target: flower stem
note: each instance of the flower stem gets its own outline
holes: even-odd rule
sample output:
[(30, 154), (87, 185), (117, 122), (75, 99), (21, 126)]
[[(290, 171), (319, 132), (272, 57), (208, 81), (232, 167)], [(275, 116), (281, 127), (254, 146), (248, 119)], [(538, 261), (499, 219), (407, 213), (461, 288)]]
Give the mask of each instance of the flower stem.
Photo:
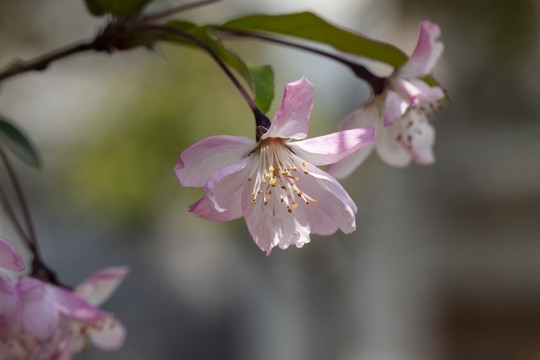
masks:
[(372, 88), (374, 94), (382, 93), (386, 85), (387, 79), (379, 77), (369, 71), (366, 67), (330, 52), (302, 44), (286, 40), (259, 32), (242, 30), (226, 29), (220, 29), (219, 31), (226, 34), (230, 34), (242, 37), (249, 37), (263, 40), (274, 43), (291, 47), (310, 52), (332, 59), (350, 68), (354, 72), (356, 76), (366, 81)]
[(205, 44), (201, 40), (184, 30), (164, 25), (154, 25), (149, 28), (170, 32), (181, 36), (187, 38), (209, 54), (229, 78), (244, 98), (245, 99), (254, 115), (256, 124), (256, 137), (257, 141), (260, 140), (260, 136), (266, 132), (270, 128), (271, 122), (260, 110), (255, 103), (255, 102), (221, 59)]
[(25, 200), (21, 185), (11, 164), (7, 155), (0, 145), (0, 157), (7, 171), (18, 200), (26, 228), (26, 233), (18, 220), (1, 185), (0, 186), (0, 201), (7, 215), (14, 227), (21, 237), (27, 244), (34, 257), (33, 258), (31, 269), (31, 276), (59, 285), (56, 275), (49, 267), (45, 265), (41, 258), (36, 236), (30, 215), (29, 209)]

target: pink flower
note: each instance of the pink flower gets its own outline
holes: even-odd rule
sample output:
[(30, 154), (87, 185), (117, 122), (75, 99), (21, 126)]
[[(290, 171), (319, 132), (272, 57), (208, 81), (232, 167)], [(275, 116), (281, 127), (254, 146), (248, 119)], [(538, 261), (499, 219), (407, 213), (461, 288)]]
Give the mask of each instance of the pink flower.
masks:
[(122, 346), (125, 335), (125, 329), (112, 315), (104, 312), (96, 307), (102, 303), (111, 295), (127, 273), (127, 269), (119, 267), (101, 270), (93, 275), (72, 291), (63, 288), (52, 284), (45, 283), (38, 279), (29, 277), (22, 277), (16, 285), (16, 295), (18, 299), (16, 316), (11, 320), (11, 325), (16, 329), (0, 340), (0, 359), (14, 358), (19, 359), (33, 359), (37, 357), (42, 360), (68, 360), (72, 358), (72, 354), (82, 351), (87, 348), (89, 342), (104, 350), (112, 350)]
[(184, 151), (174, 169), (175, 174), (182, 185), (192, 187), (204, 187), (205, 195), (188, 209), (197, 216), (208, 220), (227, 221), (244, 216), (249, 232), (257, 245), (269, 255), (274, 246), (285, 249), (292, 245), (299, 247), (310, 241), (310, 233), (329, 235), (340, 229), (346, 234), (355, 230), (355, 220), (356, 206), (342, 186), (332, 176), (314, 166), (335, 163), (375, 140), (373, 127), (349, 130), (301, 141), (290, 142), (307, 137), (309, 119), (314, 99), (314, 88), (308, 80), (303, 78), (286, 86), (283, 101), (268, 130), (258, 143), (249, 138), (225, 135), (208, 137), (196, 143)]
[[(402, 167), (406, 166), (413, 160), (420, 165), (429, 165), (435, 161), (432, 149), (435, 137), (434, 128), (429, 124), (428, 119), (440, 106), (438, 102), (446, 96), (441, 86), (431, 87), (425, 82), (421, 78), (431, 73), (443, 50), (443, 44), (437, 40), (440, 35), (440, 30), (439, 26), (428, 21), (422, 21), (418, 43), (412, 55), (404, 65), (396, 70), (388, 80), (386, 89), (381, 94), (377, 95), (362, 107), (345, 118), (341, 125), (341, 129), (350, 129), (374, 124), (376, 131), (375, 148), (381, 159), (391, 166)], [(369, 147), (344, 160), (330, 166), (328, 170), (331, 174), (339, 178), (346, 177), (358, 167), (372, 151), (374, 147)]]

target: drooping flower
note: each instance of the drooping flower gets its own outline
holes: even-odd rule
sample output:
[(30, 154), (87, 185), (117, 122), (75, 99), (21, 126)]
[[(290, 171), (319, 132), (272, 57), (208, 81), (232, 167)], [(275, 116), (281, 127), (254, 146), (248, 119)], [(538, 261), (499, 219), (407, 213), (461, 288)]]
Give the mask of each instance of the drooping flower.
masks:
[(204, 187), (205, 195), (188, 209), (197, 216), (208, 220), (227, 221), (244, 216), (249, 232), (259, 248), (269, 254), (274, 246), (285, 249), (292, 245), (299, 247), (310, 241), (310, 233), (325, 235), (333, 234), (338, 228), (345, 233), (351, 233), (355, 228), (356, 206), (342, 186), (331, 176), (315, 166), (335, 163), (374, 141), (374, 128), (370, 127), (348, 130), (306, 140), (291, 142), (290, 139), (299, 140), (307, 137), (309, 119), (314, 99), (313, 85), (303, 78), (286, 86), (283, 101), (267, 132), (262, 135), (260, 141), (256, 142), (249, 138), (223, 135), (205, 138), (183, 151), (174, 171), (180, 183), (189, 187)]
[[(420, 165), (429, 165), (435, 161), (432, 148), (435, 140), (435, 132), (428, 120), (440, 107), (440, 101), (446, 96), (442, 88), (438, 86), (431, 87), (421, 78), (432, 73), (433, 69), (441, 55), (443, 50), (443, 44), (437, 40), (440, 35), (440, 30), (439, 26), (428, 21), (422, 21), (418, 43), (413, 53), (406, 63), (395, 71), (387, 81), (387, 86), (383, 92), (375, 96), (360, 109), (347, 116), (341, 124), (341, 129), (350, 129), (374, 124), (376, 133), (375, 148), (381, 159), (391, 166), (402, 167), (406, 166), (413, 160)], [(361, 150), (336, 164), (330, 165), (327, 171), (338, 178), (346, 177), (368, 157), (374, 147), (370, 147)]]

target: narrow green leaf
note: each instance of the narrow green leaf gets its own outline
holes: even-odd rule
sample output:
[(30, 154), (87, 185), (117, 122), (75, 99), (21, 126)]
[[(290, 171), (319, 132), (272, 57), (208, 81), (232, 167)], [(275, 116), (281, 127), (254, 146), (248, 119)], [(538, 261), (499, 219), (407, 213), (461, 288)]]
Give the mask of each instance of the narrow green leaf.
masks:
[(39, 168), (41, 164), (38, 153), (36, 149), (24, 133), (9, 121), (3, 117), (0, 116), (0, 143), (6, 146), (17, 156), (23, 161), (34, 168)]
[(101, 16), (110, 13), (116, 16), (123, 16), (134, 15), (140, 12), (144, 6), (154, 0), (85, 0), (86, 5), (88, 9), (92, 14), (96, 16)]
[(255, 99), (257, 107), (261, 110), (262, 113), (267, 113), (271, 105), (272, 101), (274, 97), (274, 74), (271, 65), (264, 65), (258, 66), (249, 64), (248, 66), (250, 71), (253, 78), (254, 85), (255, 89)]
[(341, 51), (358, 55), (386, 63), (392, 66), (397, 67), (403, 65), (408, 57), (399, 49), (389, 44), (382, 42), (370, 39), (361, 35), (348, 30), (343, 29), (331, 24), (314, 14), (309, 12), (280, 15), (253, 15), (230, 20), (220, 27), (224, 29), (250, 30), (274, 33), (292, 36), (308, 40), (324, 43), (333, 47)]

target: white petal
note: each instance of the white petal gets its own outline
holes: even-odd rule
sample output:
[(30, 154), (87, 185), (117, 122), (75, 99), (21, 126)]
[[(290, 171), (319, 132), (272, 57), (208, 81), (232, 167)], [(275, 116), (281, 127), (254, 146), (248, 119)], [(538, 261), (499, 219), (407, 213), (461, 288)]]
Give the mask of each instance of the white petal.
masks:
[(376, 145), (375, 145), (377, 153), (382, 160), (390, 166), (401, 167), (407, 166), (411, 162), (411, 157), (407, 150), (402, 146), (401, 141), (403, 126), (402, 121), (399, 120), (389, 127), (385, 127), (381, 124), (377, 124), (376, 129)]

